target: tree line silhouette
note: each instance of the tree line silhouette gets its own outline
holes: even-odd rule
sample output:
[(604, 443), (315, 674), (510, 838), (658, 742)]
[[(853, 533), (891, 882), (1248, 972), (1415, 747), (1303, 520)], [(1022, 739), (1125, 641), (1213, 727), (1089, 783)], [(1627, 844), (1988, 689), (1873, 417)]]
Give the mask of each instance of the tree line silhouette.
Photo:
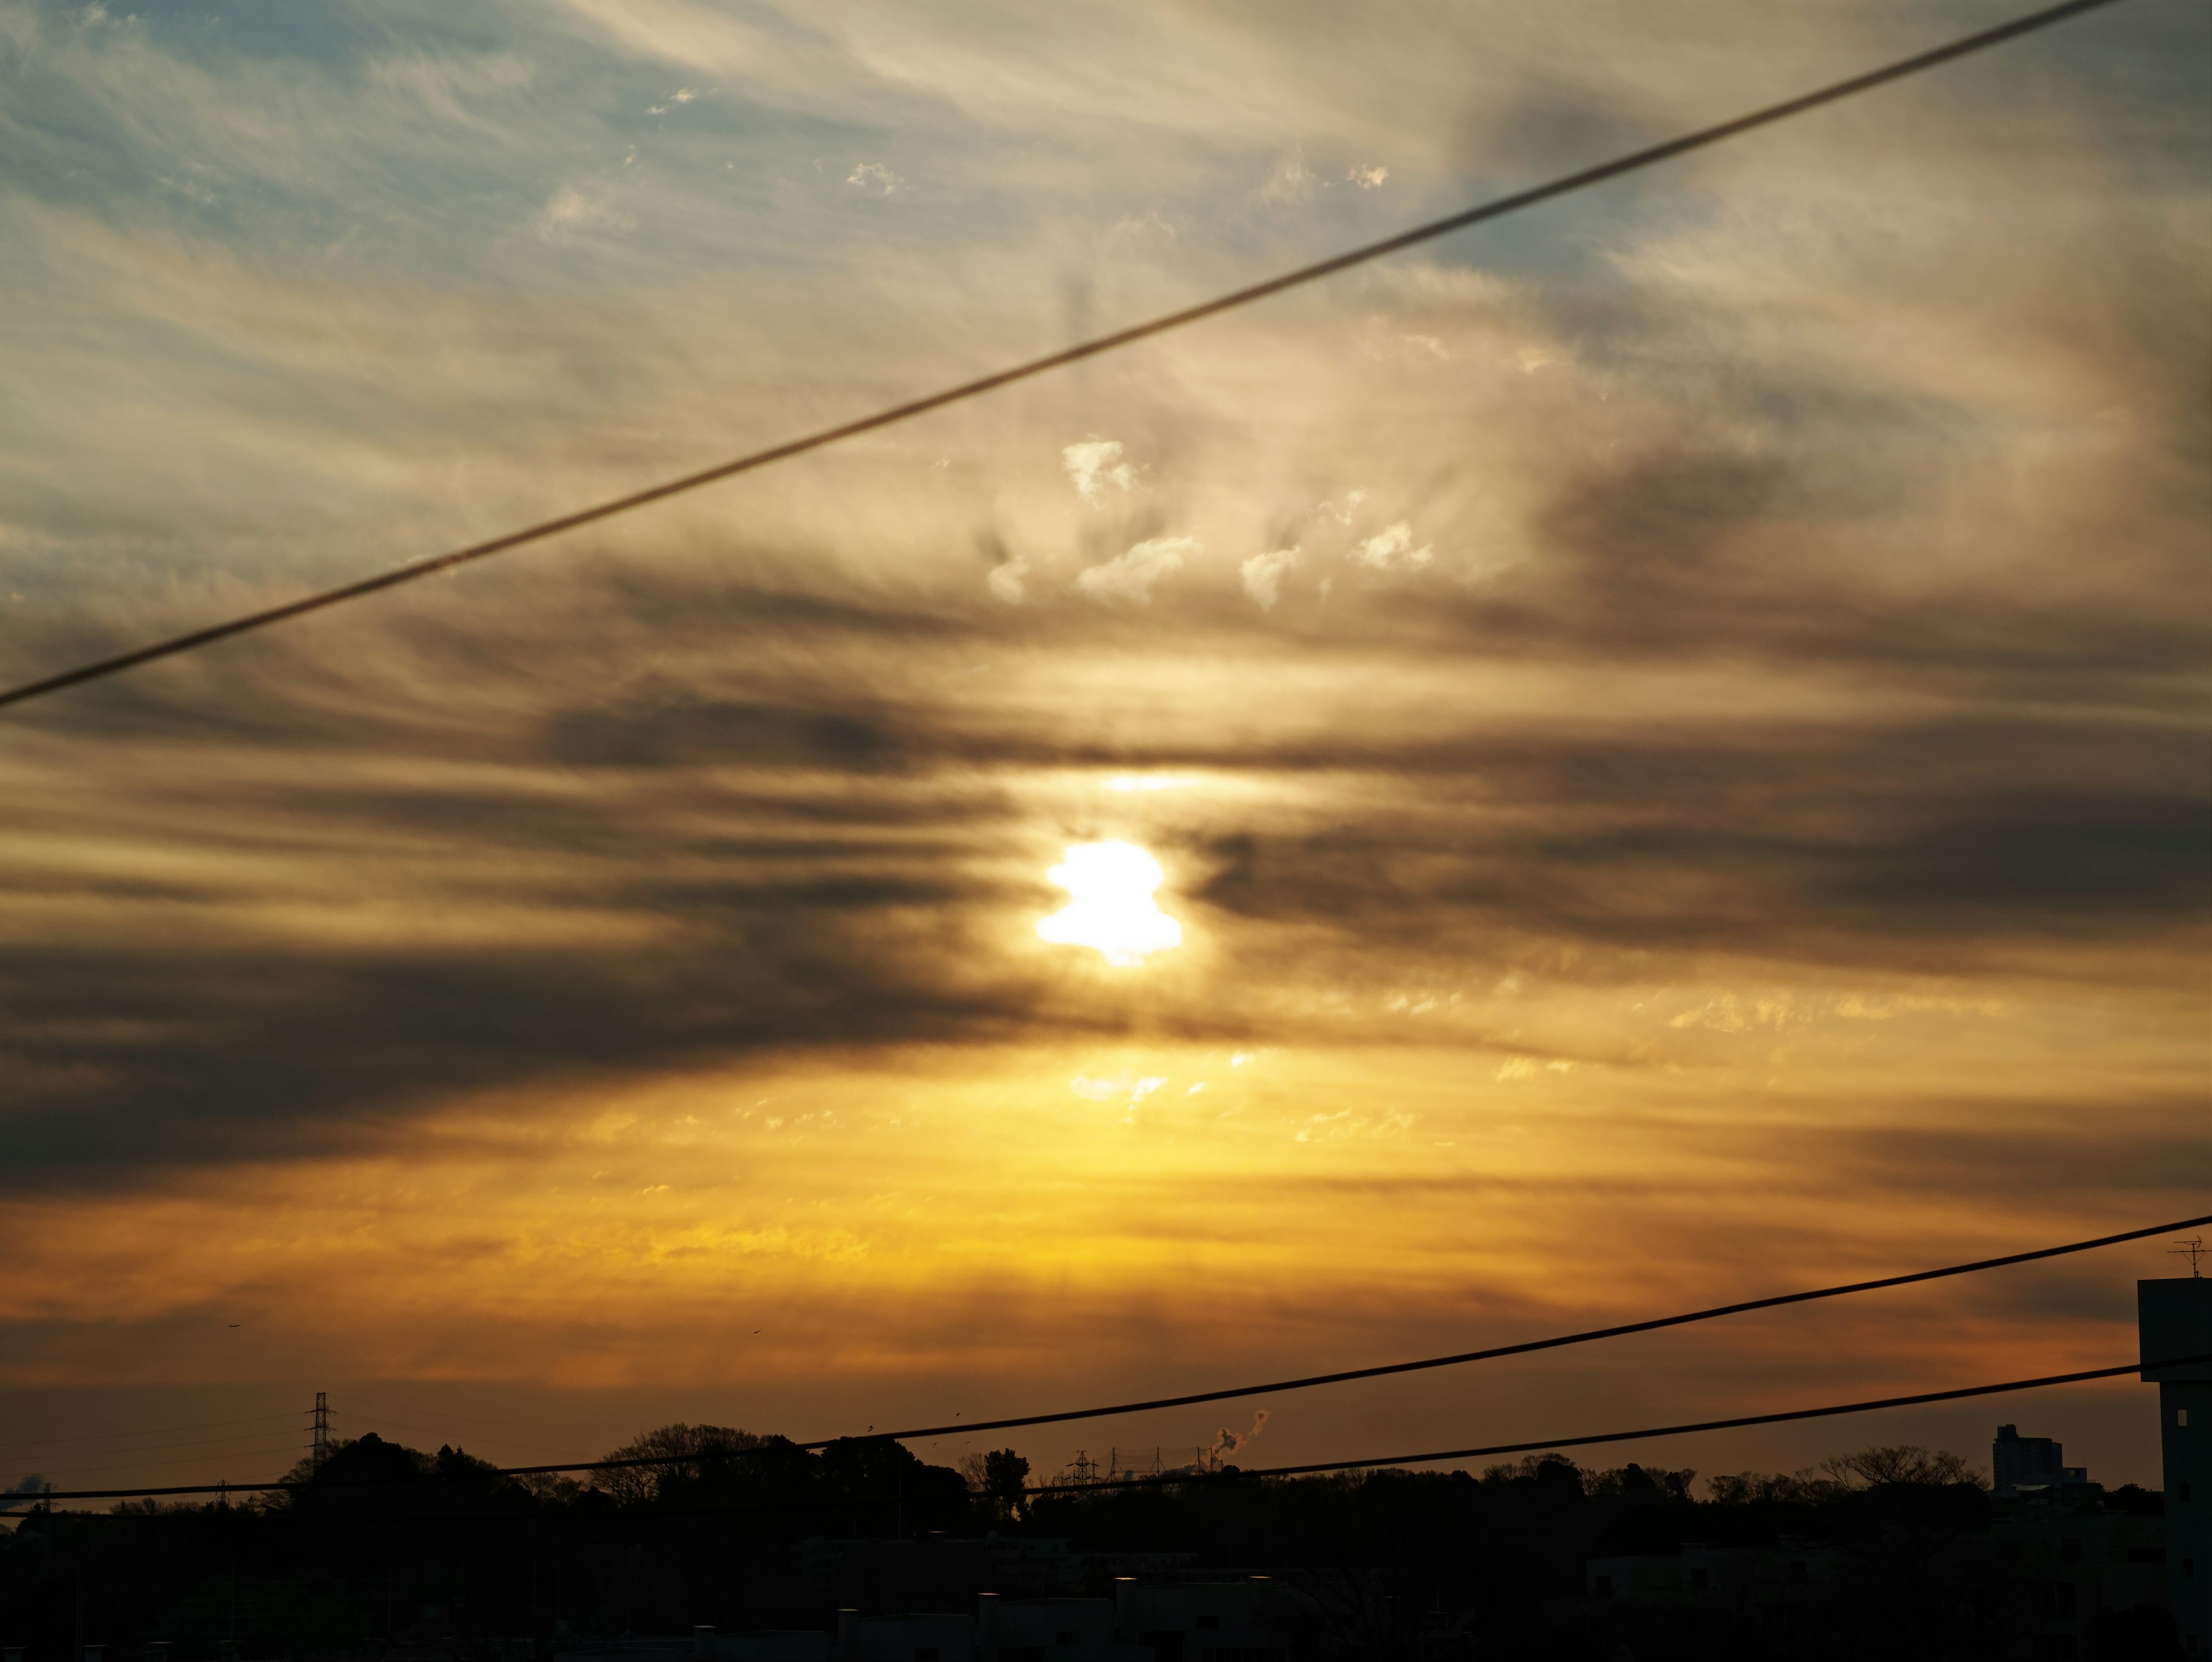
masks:
[[(607, 1457), (649, 1464), (578, 1476), (508, 1476), (456, 1446), (422, 1452), (368, 1434), (296, 1469), (297, 1491), (204, 1503), (125, 1502), (104, 1513), (34, 1510), (0, 1546), (0, 1642), (27, 1647), (26, 1662), (70, 1662), (81, 1641), (110, 1643), (115, 1662), (139, 1662), (147, 1641), (167, 1640), (175, 1662), (229, 1655), (364, 1662), (405, 1651), (477, 1662), (544, 1653), (552, 1643), (629, 1634), (833, 1625), (836, 1610), (973, 1610), (975, 1594), (1103, 1593), (1123, 1567), (1172, 1563), (1182, 1575), (1268, 1574), (1300, 1587), (1319, 1614), (1298, 1654), (1391, 1657), (1992, 1657), (2014, 1653), (2033, 1637), (2022, 1575), (1992, 1547), (1988, 1488), (1960, 1456), (1911, 1447), (1872, 1448), (1794, 1474), (1741, 1473), (1709, 1479), (1700, 1499), (1692, 1470), (1585, 1469), (1555, 1453), (1469, 1473), (1376, 1470), (1293, 1479), (1222, 1472), (1152, 1487), (1027, 1494), (1028, 1461), (1008, 1449), (933, 1466), (889, 1438), (847, 1439), (816, 1452), (732, 1428), (673, 1423), (647, 1433)], [(1675, 1553), (1685, 1542), (1760, 1547), (1787, 1538), (1823, 1542), (1841, 1555), (1841, 1577), (1770, 1609), (1707, 1609), (1656, 1616), (1592, 1603), (1585, 1562), (1611, 1555)], [(1054, 1585), (1030, 1584), (1010, 1542), (1066, 1540)]]

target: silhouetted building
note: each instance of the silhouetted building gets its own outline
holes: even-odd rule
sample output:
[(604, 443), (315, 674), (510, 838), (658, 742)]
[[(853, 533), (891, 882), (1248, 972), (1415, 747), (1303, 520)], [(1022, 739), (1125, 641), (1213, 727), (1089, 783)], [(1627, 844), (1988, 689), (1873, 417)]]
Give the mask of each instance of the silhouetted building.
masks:
[(1717, 1547), (1686, 1542), (1674, 1553), (1627, 1555), (1589, 1560), (1585, 1565), (1585, 1593), (1591, 1600), (1662, 1607), (1719, 1602), (1772, 1605), (1805, 1596), (1810, 1590), (1833, 1583), (1842, 1573), (1844, 1554), (1828, 1545), (1784, 1536), (1772, 1547)]
[(864, 1616), (854, 1610), (839, 1610), (836, 1662), (976, 1662), (975, 1618), (965, 1614), (922, 1613)]
[(2040, 1653), (2054, 1655), (2108, 1654), (2111, 1643), (2097, 1644), (2100, 1634), (2108, 1634), (2113, 1618), (2163, 1610), (2167, 1602), (2165, 1533), (2161, 1518), (2106, 1511), (2073, 1511), (2057, 1506), (2028, 1505), (1994, 1521), (1991, 1535), (2002, 1562), (2019, 1566), (2027, 1576), (2028, 1614), (2039, 1636)]
[(1311, 1623), (1306, 1602), (1264, 1577), (1252, 1577), (1238, 1581), (1146, 1586), (1127, 1577), (1115, 1581), (1115, 1622), (1124, 1641), (1133, 1641), (1161, 1662), (1291, 1662), (1293, 1632)]
[(2104, 1495), (2102, 1486), (2091, 1482), (2087, 1466), (2067, 1466), (2063, 1464), (2063, 1445), (2049, 1438), (2020, 1438), (2014, 1425), (2000, 1425), (1992, 1446), (1993, 1495), (1997, 1500), (2046, 1500), (2066, 1507), (2094, 1503)]
[(1194, 1559), (1194, 1553), (1109, 1549), (1078, 1552), (1066, 1537), (994, 1534), (981, 1537), (927, 1537), (900, 1539), (807, 1537), (793, 1544), (799, 1583), (816, 1593), (843, 1597), (841, 1588), (866, 1587), (874, 1597), (902, 1585), (921, 1593), (960, 1584), (995, 1586), (1005, 1593), (1030, 1598), (1074, 1593), (1109, 1578), (1127, 1575), (1164, 1578), (1181, 1574)]
[[(2022, 1487), (2054, 1489), (2063, 1482), (2063, 1445), (2055, 1440), (2039, 1437), (2021, 1438), (2014, 1424), (1999, 1425), (1992, 1447), (1993, 1489), (1996, 1499), (2012, 1499)], [(2081, 1474), (2086, 1482), (2086, 1469)]]
[(757, 1630), (725, 1635), (702, 1629), (695, 1635), (693, 1655), (702, 1662), (831, 1662), (832, 1650), (830, 1636), (817, 1629)]
[(2172, 1610), (2184, 1651), (2187, 1654), (2212, 1653), (2212, 1526), (2208, 1526), (2207, 1510), (2212, 1510), (2212, 1360), (2181, 1362), (2180, 1358), (2212, 1356), (2212, 1281), (2192, 1277), (2138, 1282), (2141, 1379), (2158, 1385), (2161, 1433), (2166, 1584)]
[(976, 1630), (976, 1662), (1155, 1662), (1155, 1651), (1119, 1634), (1115, 1601), (1103, 1598), (1056, 1598), (1036, 1600), (1003, 1600), (990, 1593), (979, 1597)]

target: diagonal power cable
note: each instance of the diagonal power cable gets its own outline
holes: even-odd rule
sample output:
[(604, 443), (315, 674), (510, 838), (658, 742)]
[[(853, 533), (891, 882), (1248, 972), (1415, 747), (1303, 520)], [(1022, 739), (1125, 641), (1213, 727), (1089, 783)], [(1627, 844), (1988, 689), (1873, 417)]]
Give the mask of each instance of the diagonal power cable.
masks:
[[(1047, 1484), (1024, 1488), (1025, 1495), (1044, 1495), (1270, 1476), (1289, 1476), (1576, 1447), (1808, 1420), (2087, 1382), (2212, 1362), (2212, 1353), (2154, 1361), (2147, 1360), (2089, 1370), (1737, 1417), (1486, 1446), (1265, 1468), (1226, 1468), (1214, 1472), (1105, 1480), (1078, 1484)], [(58, 1501), (261, 1493), (312, 1489), (332, 1496), (349, 1488), (381, 1487), (422, 1479), (376, 1477), (343, 1482), (278, 1482), (263, 1484), (229, 1483), (100, 1490), (47, 1490), (0, 1498), (42, 1505)], [(629, 1467), (680, 1465), (705, 1457), (617, 1460), (558, 1466), (500, 1468), (482, 1475), (509, 1476)], [(694, 1516), (801, 1510), (823, 1504), (818, 1498), (801, 1501), (676, 1511), (662, 1515)], [(540, 1522), (537, 1517), (494, 1518), (467, 1519), (471, 1528), (490, 1522)], [(417, 1521), (454, 1521), (451, 1514)]]
[[(2117, 1378), (2135, 1373), (2212, 1361), (2210, 1354), (1977, 1385), (1745, 1416), (1510, 1444), (1367, 1458), (1239, 1470), (1241, 1476), (1288, 1476), (1381, 1467), (1408, 1466), (1498, 1455), (1540, 1452), (1802, 1421)], [(1147, 1476), (1090, 1484), (1048, 1485), (1024, 1490), (1029, 1495), (1061, 1494), (1104, 1488), (1144, 1487), (1173, 1479)]]
[(1797, 96), (1540, 184), (1196, 304), (899, 405), (496, 537), (1, 691), (0, 707), (18, 703), (368, 595), (605, 520), (944, 408), (1231, 311), (1413, 247), (1649, 167), (2044, 29), (2118, 0), (2067, 0)]
[[(1766, 1297), (1663, 1317), (1468, 1352), (1172, 1397), (998, 1420), (925, 1427), (885, 1434), (898, 1439), (998, 1430), (1173, 1408), (1452, 1367), (1699, 1323), (1733, 1315), (1929, 1282), (2085, 1251), (2212, 1221), (2209, 1218), (2193, 1219), (1988, 1259), (1883, 1278)], [(799, 1445), (809, 1449), (827, 1446), (825, 1440)]]
[[(2073, 1254), (2211, 1222), (2211, 1214), (2087, 1239), (1947, 1267), (1716, 1306), (1695, 1312), (1455, 1355), (1170, 1397), (1006, 1419), (927, 1427), (874, 1435), (896, 1440), (1047, 1424), (1271, 1393), (1486, 1361), (1705, 1321), (1730, 1315), (1923, 1282)], [(1771, 1420), (1811, 1417), (1877, 1407), (2109, 1377), (2131, 1370), (2121, 1367), (1923, 1396), (1768, 1416)], [(665, 1455), (501, 1468), (501, 1475), (521, 1476), (664, 1466), (675, 1463)], [(89, 1499), (270, 1489), (301, 1486), (229, 1484), (57, 1493), (56, 1499)], [(1403, 1464), (1484, 1453), (1522, 1452), (1515, 1447), (1344, 1463), (1336, 1467), (1296, 1470), (1348, 1469), (1353, 1465)], [(1613, 1434), (1584, 1441), (1622, 1440), (1633, 1437), (1766, 1422), (1757, 1418), (1659, 1430)], [(839, 1438), (795, 1444), (801, 1449), (821, 1449)], [(681, 1458), (720, 1458), (713, 1452)], [(1526, 1448), (1562, 1446), (1557, 1440)]]

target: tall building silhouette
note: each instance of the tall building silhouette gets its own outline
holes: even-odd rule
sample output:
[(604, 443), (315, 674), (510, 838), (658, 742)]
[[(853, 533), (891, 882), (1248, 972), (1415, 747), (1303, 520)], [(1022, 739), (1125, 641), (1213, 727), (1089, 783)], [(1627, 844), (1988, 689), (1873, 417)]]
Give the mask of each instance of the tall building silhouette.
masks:
[(2039, 1437), (2021, 1438), (2014, 1424), (1999, 1425), (1992, 1447), (1993, 1488), (1996, 1499), (2013, 1499), (2023, 1487), (2046, 1487), (2055, 1491), (2063, 1481), (2063, 1446), (2052, 1439)]
[[(2185, 1654), (2212, 1655), (2212, 1528), (2207, 1525), (2212, 1509), (2212, 1282), (2195, 1277), (2139, 1281), (2137, 1284), (2142, 1379), (2159, 1386), (2168, 1587), (2171, 1604)], [(2189, 1357), (2208, 1359), (2166, 1367), (2153, 1364)]]

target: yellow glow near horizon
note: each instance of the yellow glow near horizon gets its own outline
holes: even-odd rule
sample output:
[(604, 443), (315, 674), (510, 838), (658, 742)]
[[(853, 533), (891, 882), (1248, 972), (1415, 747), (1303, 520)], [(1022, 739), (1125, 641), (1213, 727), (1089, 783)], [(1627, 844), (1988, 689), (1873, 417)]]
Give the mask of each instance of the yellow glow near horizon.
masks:
[(1049, 868), (1049, 880), (1070, 892), (1070, 904), (1036, 923), (1038, 936), (1053, 943), (1088, 947), (1100, 953), (1109, 964), (1126, 967), (1141, 965), (1149, 954), (1177, 947), (1182, 940), (1180, 922), (1161, 911), (1152, 896), (1165, 877), (1157, 861), (1142, 848), (1120, 840), (1071, 845), (1063, 862)]

